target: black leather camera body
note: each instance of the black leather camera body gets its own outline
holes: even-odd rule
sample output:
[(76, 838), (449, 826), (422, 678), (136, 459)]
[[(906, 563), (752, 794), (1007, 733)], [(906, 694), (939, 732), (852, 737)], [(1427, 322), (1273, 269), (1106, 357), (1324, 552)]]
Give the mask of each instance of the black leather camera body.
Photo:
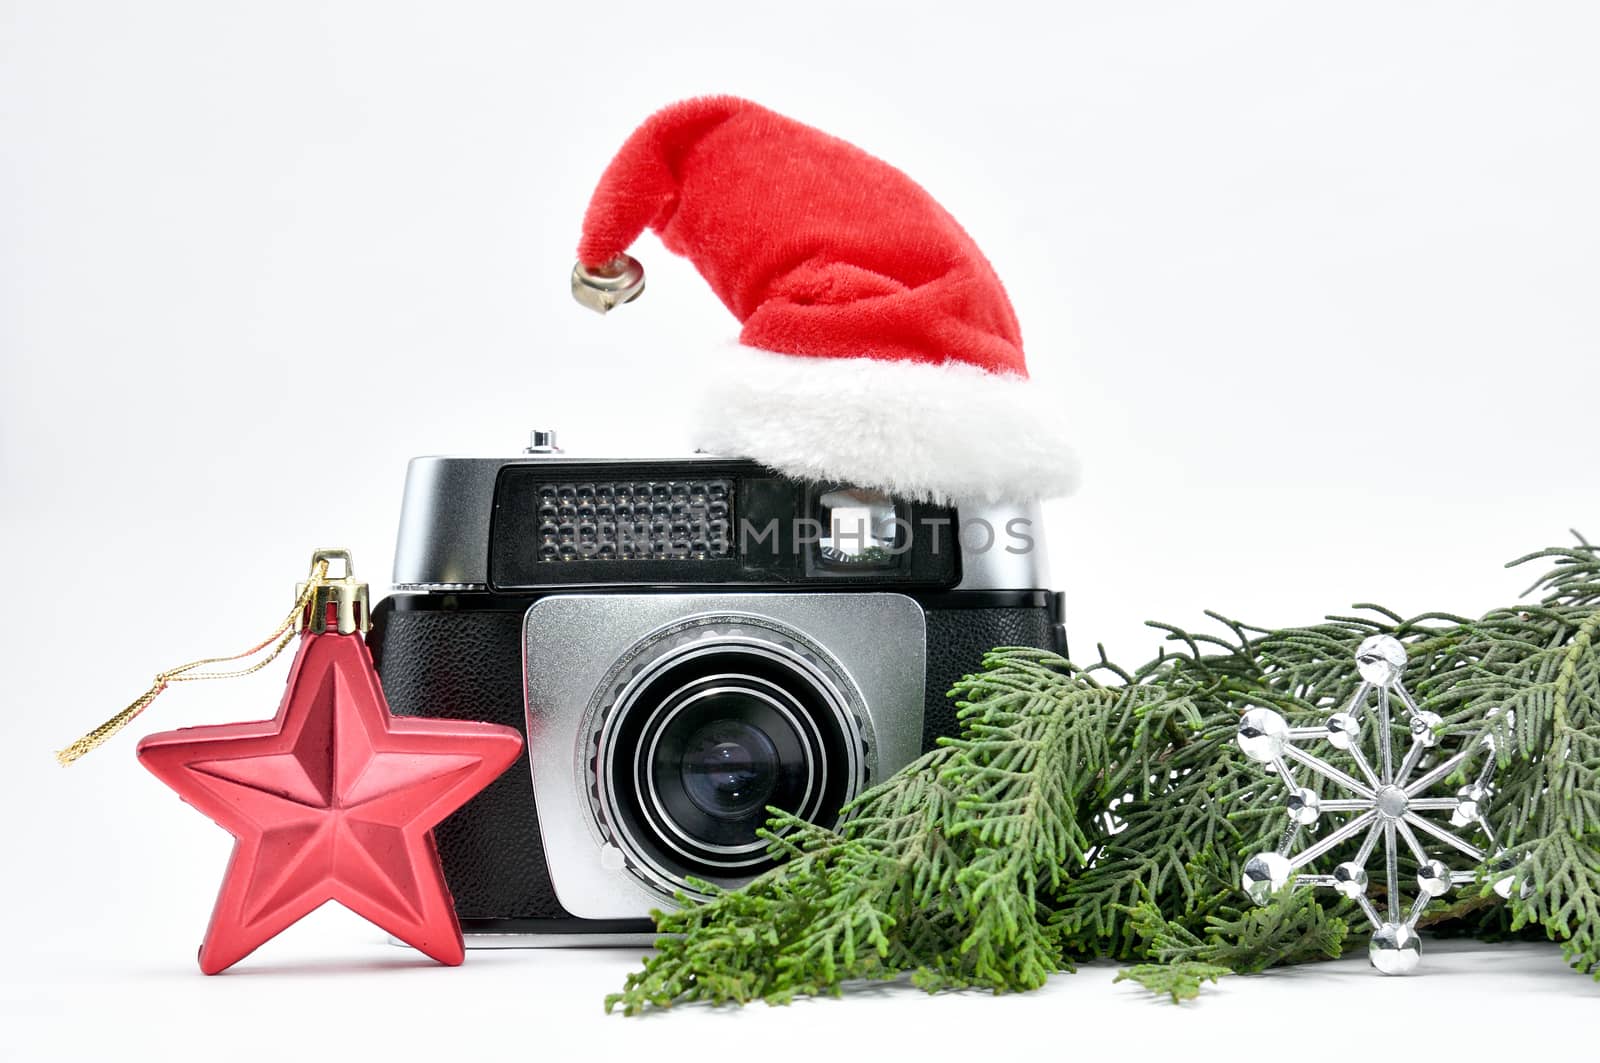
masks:
[(473, 944), (632, 943), (649, 935), (649, 915), (696, 879), (734, 886), (771, 866), (756, 832), (771, 805), (826, 824), (855, 796), (957, 730), (950, 686), (995, 645), (1025, 645), (1065, 652), (1061, 597), (1046, 587), (1043, 531), (1036, 505), (934, 505), (852, 485), (798, 482), (749, 461), (696, 455), (678, 460), (585, 460), (537, 446), (512, 459), (418, 457), (408, 469), (391, 596), (375, 607), (370, 642), (389, 704), (396, 714), (479, 720), (515, 726), (527, 736), (527, 759), (436, 828), (437, 845), (464, 929)]

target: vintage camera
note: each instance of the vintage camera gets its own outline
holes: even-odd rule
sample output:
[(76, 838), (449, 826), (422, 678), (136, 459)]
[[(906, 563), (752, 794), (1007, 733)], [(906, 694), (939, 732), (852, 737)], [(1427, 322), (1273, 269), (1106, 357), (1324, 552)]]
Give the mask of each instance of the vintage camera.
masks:
[(394, 713), (489, 721), (523, 729), (529, 758), (436, 828), (437, 844), (464, 928), (476, 944), (556, 944), (592, 940), (629, 943), (650, 933), (649, 915), (695, 879), (736, 886), (771, 866), (758, 831), (771, 805), (829, 825), (846, 802), (958, 730), (948, 689), (994, 645), (1028, 645), (1065, 652), (1060, 596), (1046, 589), (1042, 531), (1036, 506), (944, 506), (905, 500), (857, 485), (795, 481), (750, 461), (697, 455), (681, 460), (580, 460), (555, 450), (552, 433), (536, 433), (528, 453), (513, 459), (423, 457), (409, 465), (395, 563), (395, 593), (374, 609), (371, 646)]

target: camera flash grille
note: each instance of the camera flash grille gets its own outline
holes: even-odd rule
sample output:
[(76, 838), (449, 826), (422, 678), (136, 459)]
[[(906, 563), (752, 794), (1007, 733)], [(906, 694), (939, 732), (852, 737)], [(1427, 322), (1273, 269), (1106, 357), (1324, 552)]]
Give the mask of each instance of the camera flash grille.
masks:
[(730, 556), (734, 481), (725, 479), (608, 482), (551, 482), (539, 484), (537, 557), (541, 563), (606, 560), (706, 560)]

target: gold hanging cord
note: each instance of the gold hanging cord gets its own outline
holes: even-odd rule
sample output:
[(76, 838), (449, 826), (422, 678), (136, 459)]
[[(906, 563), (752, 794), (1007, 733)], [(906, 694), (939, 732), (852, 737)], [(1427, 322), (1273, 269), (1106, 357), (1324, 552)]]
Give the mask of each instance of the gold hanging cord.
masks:
[[(304, 584), (292, 610), (270, 635), (252, 647), (234, 655), (199, 659), (159, 673), (148, 690), (111, 718), (55, 754), (58, 763), (66, 767), (108, 740), (137, 717), (172, 683), (241, 677), (258, 671), (273, 661), (294, 637), (303, 613), (316, 596), (318, 588), (327, 584), (329, 558), (320, 550), (314, 560), (310, 576)], [(266, 656), (252, 664), (235, 670), (203, 672), (195, 670), (208, 666), (247, 659), (267, 650)]]

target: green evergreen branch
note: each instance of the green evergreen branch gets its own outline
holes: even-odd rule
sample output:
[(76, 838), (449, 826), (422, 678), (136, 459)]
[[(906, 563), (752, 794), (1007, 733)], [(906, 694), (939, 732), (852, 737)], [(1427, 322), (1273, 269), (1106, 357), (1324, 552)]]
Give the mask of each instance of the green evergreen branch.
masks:
[(1571, 966), (1600, 976), (1600, 574), (1597, 549), (1580, 538), (1577, 546), (1538, 551), (1513, 564), (1543, 561), (1553, 566), (1529, 590), (1538, 599), (1472, 619), (1435, 611), (1407, 619), (1373, 605), (1302, 628), (1268, 630), (1210, 614), (1227, 632), (1223, 637), (1157, 624), (1168, 640), (1155, 659), (1129, 671), (1101, 657), (1087, 669), (1035, 649), (995, 649), (954, 690), (962, 733), (854, 801), (832, 832), (775, 812), (767, 837), (780, 864), (739, 890), (717, 892), (656, 919), (665, 939), (608, 1005), (629, 1014), (686, 1001), (784, 1003), (799, 995), (837, 994), (850, 981), (904, 976), (928, 991), (976, 986), (1000, 993), (1034, 988), (1079, 958), (1108, 958), (1131, 965), (1119, 976), (1179, 1001), (1222, 975), (1338, 956), (1350, 931), (1352, 903), (1310, 890), (1286, 890), (1263, 908), (1248, 907), (1237, 887), (1244, 859), (1274, 844), (1282, 826), (1281, 785), (1240, 754), (1233, 740), (1240, 714), (1252, 706), (1269, 706), (1297, 725), (1316, 723), (1352, 697), (1359, 680), (1350, 664), (1356, 645), (1374, 633), (1390, 633), (1408, 645), (1407, 686), (1453, 742), (1493, 735), (1497, 759), (1490, 813), (1526, 892), (1501, 905), (1484, 868), (1479, 893), (1436, 900), (1423, 920), (1432, 928), (1494, 937), (1535, 926), (1561, 941)]
[(1180, 961), (1168, 964), (1142, 964), (1123, 969), (1114, 977), (1114, 982), (1133, 980), (1155, 995), (1167, 995), (1174, 1004), (1197, 997), (1205, 982), (1217, 982), (1221, 977), (1234, 973), (1226, 967), (1194, 961)]

